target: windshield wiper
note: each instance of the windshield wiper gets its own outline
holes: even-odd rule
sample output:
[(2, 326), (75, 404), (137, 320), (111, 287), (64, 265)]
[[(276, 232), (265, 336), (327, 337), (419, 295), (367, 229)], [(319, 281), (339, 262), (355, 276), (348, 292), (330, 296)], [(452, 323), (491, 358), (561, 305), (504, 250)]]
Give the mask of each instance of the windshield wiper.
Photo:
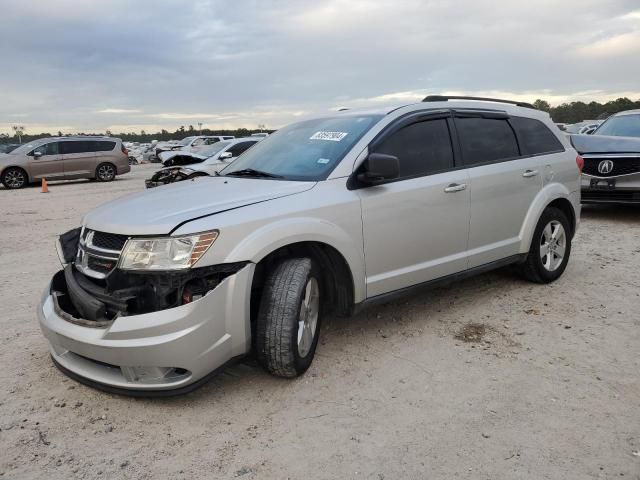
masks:
[(223, 176), (241, 176), (263, 178), (283, 178), (283, 176), (249, 168), (239, 170), (230, 172)]

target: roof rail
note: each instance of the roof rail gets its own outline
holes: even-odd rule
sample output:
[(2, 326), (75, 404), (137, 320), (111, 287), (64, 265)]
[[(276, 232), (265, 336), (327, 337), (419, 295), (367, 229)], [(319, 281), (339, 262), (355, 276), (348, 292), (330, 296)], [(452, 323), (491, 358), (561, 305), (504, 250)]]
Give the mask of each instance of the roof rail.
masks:
[(525, 108), (538, 109), (530, 103), (500, 99), (484, 97), (466, 96), (459, 96), (437, 95), (429, 95), (422, 100), (422, 102), (436, 102), (452, 100), (466, 100), (487, 101), (510, 104)]

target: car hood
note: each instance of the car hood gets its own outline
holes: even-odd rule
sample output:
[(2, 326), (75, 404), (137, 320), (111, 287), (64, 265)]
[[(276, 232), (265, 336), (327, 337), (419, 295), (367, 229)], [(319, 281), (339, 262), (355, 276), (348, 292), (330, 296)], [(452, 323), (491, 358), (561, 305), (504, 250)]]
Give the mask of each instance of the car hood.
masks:
[(198, 164), (187, 165), (182, 167), (183, 170), (195, 171), (199, 171), (204, 172), (211, 174), (215, 172), (219, 172), (223, 169), (230, 164), (229, 162), (215, 161), (209, 163), (205, 162)]
[(129, 195), (102, 205), (88, 213), (84, 218), (83, 225), (94, 230), (127, 235), (145, 235), (168, 234), (179, 225), (194, 219), (286, 196), (297, 194), (312, 189), (316, 182), (303, 182), (225, 177), (199, 177), (192, 181), (180, 182)]
[(582, 154), (595, 153), (640, 153), (640, 138), (634, 137), (607, 136), (603, 135), (570, 135), (571, 142), (578, 153)]

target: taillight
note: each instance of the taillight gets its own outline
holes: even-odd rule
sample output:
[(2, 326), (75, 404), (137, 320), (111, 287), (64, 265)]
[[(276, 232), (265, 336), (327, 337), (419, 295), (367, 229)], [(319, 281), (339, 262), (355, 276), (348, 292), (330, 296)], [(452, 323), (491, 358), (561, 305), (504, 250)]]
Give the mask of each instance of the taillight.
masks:
[(578, 155), (577, 155), (576, 159), (576, 163), (579, 170), (581, 173), (583, 170), (584, 164), (584, 160), (582, 156)]
[(128, 151), (126, 147), (122, 144), (121, 146), (121, 150), (123, 154), (128, 155)]

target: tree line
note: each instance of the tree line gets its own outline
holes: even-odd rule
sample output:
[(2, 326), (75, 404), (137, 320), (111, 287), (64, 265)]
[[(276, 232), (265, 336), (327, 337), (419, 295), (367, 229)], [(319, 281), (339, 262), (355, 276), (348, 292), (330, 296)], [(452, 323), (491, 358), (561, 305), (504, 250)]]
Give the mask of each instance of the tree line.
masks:
[(575, 102), (563, 103), (557, 106), (553, 107), (546, 101), (541, 99), (536, 100), (533, 104), (538, 109), (548, 112), (552, 118), (554, 122), (570, 124), (580, 122), (584, 120), (595, 120), (604, 119), (613, 114), (623, 111), (634, 109), (640, 109), (640, 100), (633, 101), (625, 97), (604, 103), (594, 101), (587, 103), (579, 101)]
[[(546, 100), (538, 99), (532, 104), (537, 108), (549, 113), (554, 122), (571, 124), (586, 120), (593, 120), (604, 119), (613, 114), (622, 111), (633, 109), (640, 109), (640, 100), (633, 101), (625, 97), (604, 103), (594, 101), (587, 103), (581, 101), (565, 103), (552, 107)], [(152, 140), (165, 141), (175, 139), (181, 139), (187, 136), (198, 135), (232, 135), (238, 137), (249, 136), (250, 134), (263, 131), (269, 133), (274, 130), (241, 128), (234, 130), (215, 130), (207, 129), (197, 130), (192, 124), (187, 127), (182, 126), (172, 132), (165, 129), (154, 133), (148, 133), (143, 130), (138, 133), (114, 133), (110, 131), (95, 133), (79, 133), (75, 135), (106, 135), (120, 138), (124, 141), (146, 143)], [(62, 132), (33, 134), (22, 132), (22, 143), (31, 141), (39, 138), (55, 136), (63, 136)], [(16, 129), (16, 135), (0, 134), (0, 143), (16, 143), (18, 139), (18, 134)]]
[[(115, 133), (109, 130), (102, 132), (78, 132), (73, 135), (95, 135), (100, 136), (105, 135), (119, 138), (126, 142), (132, 142), (149, 143), (153, 140), (163, 141), (181, 139), (188, 136), (201, 135), (228, 135), (238, 137), (242, 137), (249, 136), (253, 133), (264, 132), (271, 133), (275, 130), (265, 129), (254, 129), (240, 128), (233, 130), (196, 129), (192, 124), (187, 127), (181, 126), (173, 132), (163, 129), (159, 132), (151, 133), (142, 130), (138, 133), (134, 132), (126, 133)], [(47, 137), (66, 136), (62, 132), (31, 134), (25, 131), (21, 135), (22, 143), (27, 143), (34, 140)], [(18, 135), (12, 135), (0, 133), (0, 143), (18, 143)]]

